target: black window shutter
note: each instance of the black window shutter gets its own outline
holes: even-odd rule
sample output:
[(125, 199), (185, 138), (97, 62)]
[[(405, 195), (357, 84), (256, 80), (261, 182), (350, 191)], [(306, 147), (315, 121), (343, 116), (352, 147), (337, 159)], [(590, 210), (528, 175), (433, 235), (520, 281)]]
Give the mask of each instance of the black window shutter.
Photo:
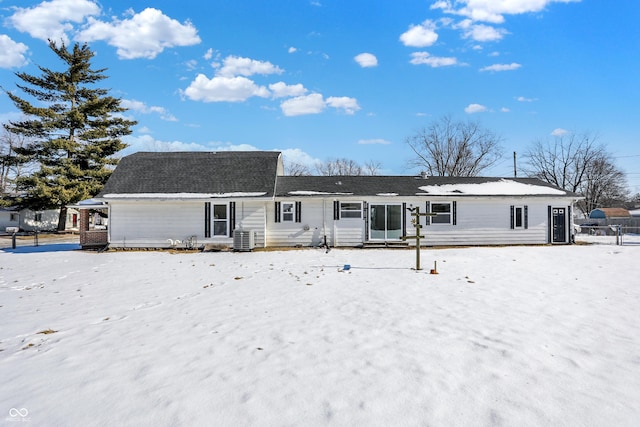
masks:
[[(431, 220), (430, 216), (425, 216), (425, 225), (430, 225), (431, 221)], [(428, 200), (426, 203), (426, 213), (431, 213), (430, 208), (430, 203)]]
[(335, 220), (339, 220), (340, 218), (340, 202), (338, 201), (334, 201), (333, 204), (333, 219)]
[(552, 220), (552, 208), (549, 204), (548, 209), (548, 243), (552, 243), (552, 227), (553, 229)]
[(233, 231), (235, 230), (236, 226), (236, 202), (230, 202), (229, 205), (229, 237), (233, 237)]
[(205, 238), (210, 238), (211, 236), (211, 202), (205, 202), (204, 210), (204, 222), (205, 220), (204, 229), (204, 234)]
[(274, 222), (278, 223), (281, 222), (280, 212), (281, 206), (281, 202), (275, 202), (275, 217)]
[(457, 225), (457, 202), (455, 201), (453, 201), (452, 206), (453, 211), (452, 216), (453, 214), (452, 221), (452, 225)]
[(368, 208), (368, 204), (367, 202), (363, 202), (363, 213), (365, 221), (365, 241), (369, 241), (369, 221)]
[(510, 207), (510, 229), (514, 229), (515, 227), (515, 208), (512, 204)]
[(528, 229), (528, 207), (526, 204), (524, 207), (524, 228), (527, 229)]
[(298, 201), (296, 202), (295, 203), (295, 222), (300, 223), (301, 221), (301, 203), (302, 202)]

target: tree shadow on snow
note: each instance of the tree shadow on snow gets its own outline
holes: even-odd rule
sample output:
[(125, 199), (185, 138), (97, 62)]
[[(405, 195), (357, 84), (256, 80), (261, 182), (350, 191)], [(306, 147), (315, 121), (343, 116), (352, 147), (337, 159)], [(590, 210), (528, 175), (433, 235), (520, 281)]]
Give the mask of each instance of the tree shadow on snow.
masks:
[(37, 253), (58, 252), (73, 251), (82, 249), (78, 243), (58, 243), (56, 244), (44, 244), (37, 246), (17, 246), (16, 249), (8, 248), (4, 248), (0, 249), (0, 251), (19, 254), (26, 253)]

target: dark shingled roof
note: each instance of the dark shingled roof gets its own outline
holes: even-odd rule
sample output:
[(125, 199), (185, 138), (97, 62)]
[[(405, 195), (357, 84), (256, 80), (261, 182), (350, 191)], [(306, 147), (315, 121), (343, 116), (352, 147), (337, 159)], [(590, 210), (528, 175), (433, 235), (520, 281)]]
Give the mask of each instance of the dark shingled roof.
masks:
[(226, 151), (224, 152), (139, 152), (122, 158), (100, 194), (100, 198), (108, 194), (173, 193), (199, 193), (203, 194), (243, 192), (248, 193), (264, 193), (265, 197), (273, 197), (279, 161), (280, 152), (249, 151), (245, 152)]
[[(479, 184), (504, 180), (513, 181), (524, 184), (546, 187), (555, 190), (560, 190), (559, 188), (535, 178), (468, 177), (438, 177), (430, 176), (425, 178), (413, 176), (284, 176), (277, 179), (276, 196), (284, 197), (291, 196), (299, 197), (310, 196), (317, 196), (320, 192), (328, 195), (351, 194), (357, 196), (373, 196), (381, 194), (396, 194), (400, 196), (414, 196), (418, 194), (426, 194), (420, 187), (436, 185), (458, 184)], [(571, 192), (565, 192), (568, 197), (578, 196)], [(308, 192), (317, 194), (304, 194)], [(466, 195), (460, 192), (460, 196)]]

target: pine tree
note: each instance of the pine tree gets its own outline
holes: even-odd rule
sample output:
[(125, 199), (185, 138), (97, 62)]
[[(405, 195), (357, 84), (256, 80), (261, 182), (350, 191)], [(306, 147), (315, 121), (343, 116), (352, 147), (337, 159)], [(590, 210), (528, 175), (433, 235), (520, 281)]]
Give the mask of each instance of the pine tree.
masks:
[(59, 72), (40, 66), (41, 77), (17, 71), (16, 76), (26, 84), (16, 86), (38, 102), (33, 103), (5, 90), (18, 109), (25, 115), (26, 119), (5, 124), (5, 128), (10, 132), (23, 135), (33, 142), (23, 149), (21, 154), (27, 155), (40, 165), (38, 170), (29, 176), (20, 178), (18, 186), (24, 193), (23, 205), (32, 209), (60, 208), (58, 231), (64, 230), (66, 223), (66, 205), (95, 196), (103, 187), (117, 161), (113, 155), (126, 147), (120, 137), (131, 134), (131, 129), (137, 122), (124, 119), (120, 114), (127, 110), (120, 106), (121, 99), (108, 96), (108, 89), (94, 88), (94, 84), (106, 78), (105, 69), (91, 69), (91, 60), (94, 54), (86, 43), (82, 45), (76, 43), (70, 51), (64, 43), (58, 46), (54, 41), (49, 40), (49, 47), (66, 66), (66, 70)]

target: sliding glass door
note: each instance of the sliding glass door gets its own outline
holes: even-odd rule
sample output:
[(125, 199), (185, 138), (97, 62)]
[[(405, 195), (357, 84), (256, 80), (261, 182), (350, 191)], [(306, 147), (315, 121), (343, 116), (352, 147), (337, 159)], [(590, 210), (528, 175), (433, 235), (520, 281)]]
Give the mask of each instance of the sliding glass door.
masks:
[(371, 240), (399, 240), (402, 235), (402, 208), (400, 204), (371, 204), (370, 207), (369, 235)]

